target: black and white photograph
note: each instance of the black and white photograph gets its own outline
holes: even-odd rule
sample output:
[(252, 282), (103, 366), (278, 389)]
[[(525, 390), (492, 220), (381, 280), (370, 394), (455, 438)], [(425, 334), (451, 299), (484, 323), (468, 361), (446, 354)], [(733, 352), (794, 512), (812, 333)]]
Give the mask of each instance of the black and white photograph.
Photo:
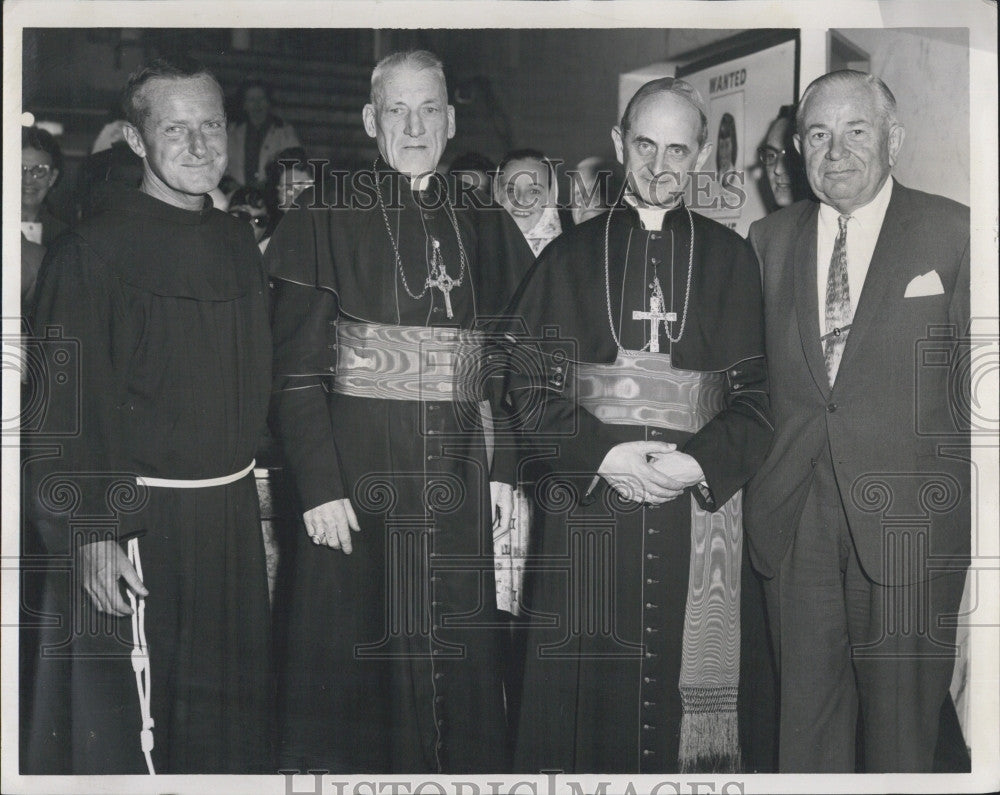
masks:
[(362, 0), (358, 2), (10, 0), (4, 4), (3, 134), (3, 170), (2, 508), (2, 792), (7, 793), (257, 793), (363, 795), (622, 795), (812, 792), (991, 792), (1000, 789), (1000, 335), (998, 235), (997, 3), (980, 0), (716, 0)]

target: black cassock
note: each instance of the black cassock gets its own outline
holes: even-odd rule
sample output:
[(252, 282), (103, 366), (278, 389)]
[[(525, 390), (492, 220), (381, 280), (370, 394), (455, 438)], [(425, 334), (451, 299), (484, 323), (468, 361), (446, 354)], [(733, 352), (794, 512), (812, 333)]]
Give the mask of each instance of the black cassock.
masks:
[(38, 295), (37, 331), (49, 378), (48, 412), (37, 427), (51, 435), (24, 434), (27, 509), (50, 554), (41, 640), (26, 766), (33, 773), (145, 773), (139, 693), (130, 657), (133, 646), (132, 621), (99, 614), (67, 570), (71, 546), (89, 538), (137, 538), (143, 577), (148, 591), (143, 618), (149, 651), (153, 760), (157, 773), (253, 773), (273, 771), (270, 748), (272, 698), (268, 594), (255, 481), (252, 472), (230, 484), (203, 488), (137, 487), (136, 477), (191, 480), (217, 478), (240, 472), (251, 463), (265, 420), (270, 388), (270, 339), (265, 278), (259, 253), (246, 225), (210, 206), (199, 212), (176, 208), (137, 191), (123, 189), (111, 197), (108, 208), (53, 245), (44, 263)]
[[(378, 175), (386, 211), (383, 215), (370, 184), (355, 197), (361, 206), (289, 211), (268, 246), (266, 262), (274, 281), (275, 408), (282, 444), (305, 511), (336, 499), (350, 498), (360, 524), (351, 555), (311, 543), (305, 532), (298, 534), (281, 696), (281, 761), (286, 767), (344, 772), (465, 772), (499, 770), (507, 765), (500, 653), (501, 627), (495, 603), (487, 458), (479, 411), (475, 403), (347, 394), (334, 391), (338, 336), (349, 325), (360, 334), (369, 326), (391, 335), (395, 328), (449, 327), (468, 330), (502, 309), (528, 265), (515, 228), (503, 212), (449, 211), (442, 203), (436, 178), (423, 193), (414, 194), (407, 179), (383, 166)], [(454, 286), (450, 293), (451, 319), (439, 288), (425, 288), (436, 246)], [(392, 239), (396, 242), (403, 275), (399, 274)]]
[[(670, 442), (699, 461), (709, 490), (689, 489), (701, 508), (713, 512), (735, 495), (764, 459), (771, 433), (766, 392), (759, 271), (754, 254), (742, 238), (714, 222), (693, 213), (695, 241), (689, 300), (687, 286), (691, 221), (684, 207), (666, 213), (661, 230), (644, 231), (635, 210), (623, 204), (606, 213), (565, 232), (544, 251), (512, 303), (509, 330), (520, 341), (512, 344), (508, 402), (527, 443), (520, 476), (536, 499), (523, 607), (528, 622), (524, 685), (514, 764), (516, 771), (657, 772), (677, 770), (682, 709), (679, 681), (691, 547), (692, 506), (687, 494), (657, 507), (624, 501), (594, 477), (607, 452), (617, 443), (640, 440)], [(583, 371), (622, 360), (611, 330), (611, 320), (623, 347), (636, 352), (650, 341), (650, 322), (631, 318), (633, 310), (648, 311), (654, 276), (660, 280), (666, 309), (678, 315), (669, 330), (676, 338), (686, 313), (682, 340), (672, 345), (661, 322), (659, 329), (660, 353), (670, 354), (673, 368), (715, 374), (725, 401), (720, 411), (695, 433), (635, 422), (607, 424), (582, 407), (577, 400)], [(634, 383), (627, 374), (612, 381), (619, 396), (629, 399)], [(605, 275), (605, 235), (611, 269)]]

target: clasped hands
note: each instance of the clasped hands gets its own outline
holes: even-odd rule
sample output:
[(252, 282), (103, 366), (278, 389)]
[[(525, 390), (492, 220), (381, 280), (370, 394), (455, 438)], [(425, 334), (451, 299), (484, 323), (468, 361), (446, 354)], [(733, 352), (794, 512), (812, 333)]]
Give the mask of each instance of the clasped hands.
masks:
[(702, 468), (692, 456), (678, 451), (673, 443), (643, 441), (619, 443), (607, 453), (598, 470), (598, 474), (625, 500), (653, 504), (660, 504), (674, 499), (682, 494), (684, 490), (703, 481), (704, 475)]

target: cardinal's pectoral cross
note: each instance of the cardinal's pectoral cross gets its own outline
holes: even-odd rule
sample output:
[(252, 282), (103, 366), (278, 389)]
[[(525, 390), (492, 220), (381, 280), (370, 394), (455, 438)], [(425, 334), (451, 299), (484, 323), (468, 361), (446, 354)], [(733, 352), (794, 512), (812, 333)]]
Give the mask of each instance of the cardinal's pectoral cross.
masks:
[(450, 295), (451, 290), (457, 285), (456, 281), (447, 273), (440, 252), (440, 242), (434, 238), (433, 242), (432, 265), (432, 275), (427, 278), (427, 285), (432, 288), (437, 288), (442, 292), (446, 311), (447, 319), (453, 319), (453, 310)]
[(632, 320), (648, 320), (650, 324), (650, 336), (648, 348), (650, 352), (659, 352), (659, 322), (673, 322), (677, 320), (677, 313), (664, 311), (664, 303), (658, 280), (652, 285), (653, 291), (650, 297), (650, 306), (649, 311), (634, 310), (632, 314)]

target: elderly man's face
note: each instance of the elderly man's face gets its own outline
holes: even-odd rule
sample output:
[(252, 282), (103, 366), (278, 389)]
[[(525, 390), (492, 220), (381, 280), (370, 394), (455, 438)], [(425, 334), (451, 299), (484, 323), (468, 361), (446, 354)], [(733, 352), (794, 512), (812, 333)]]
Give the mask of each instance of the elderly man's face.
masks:
[(498, 177), (496, 184), (497, 199), (512, 217), (522, 232), (528, 232), (538, 223), (546, 207), (550, 190), (548, 166), (534, 159), (517, 159), (508, 162)]
[(643, 100), (636, 109), (629, 129), (624, 133), (618, 126), (613, 129), (612, 136), (619, 162), (624, 165), (628, 187), (647, 205), (670, 208), (675, 206), (681, 201), (692, 171), (703, 169), (713, 147), (708, 143), (699, 147), (698, 137), (701, 127), (700, 114), (690, 103), (673, 93), (662, 92), (650, 96)]
[(448, 140), (455, 135), (455, 119), (454, 108), (448, 104), (445, 84), (433, 70), (400, 66), (388, 72), (383, 79), (383, 96), (378, 108), (369, 103), (363, 110), (364, 127), (368, 135), (375, 138), (382, 156), (391, 167), (409, 176), (419, 176), (434, 171), (443, 153)]
[(123, 131), (130, 148), (144, 160), (143, 191), (168, 203), (186, 209), (200, 209), (203, 205), (204, 195), (218, 185), (227, 164), (227, 136), (222, 94), (215, 82), (204, 75), (190, 78), (154, 78), (144, 86), (144, 95), (149, 111), (140, 131), (131, 125), (125, 125)]
[(804, 109), (802, 131), (795, 136), (795, 143), (804, 158), (808, 180), (817, 197), (843, 214), (848, 214), (872, 201), (888, 177), (896, 161), (903, 137), (903, 127), (898, 124), (891, 124), (880, 111), (872, 89), (848, 84), (827, 84), (820, 87), (810, 96)]

